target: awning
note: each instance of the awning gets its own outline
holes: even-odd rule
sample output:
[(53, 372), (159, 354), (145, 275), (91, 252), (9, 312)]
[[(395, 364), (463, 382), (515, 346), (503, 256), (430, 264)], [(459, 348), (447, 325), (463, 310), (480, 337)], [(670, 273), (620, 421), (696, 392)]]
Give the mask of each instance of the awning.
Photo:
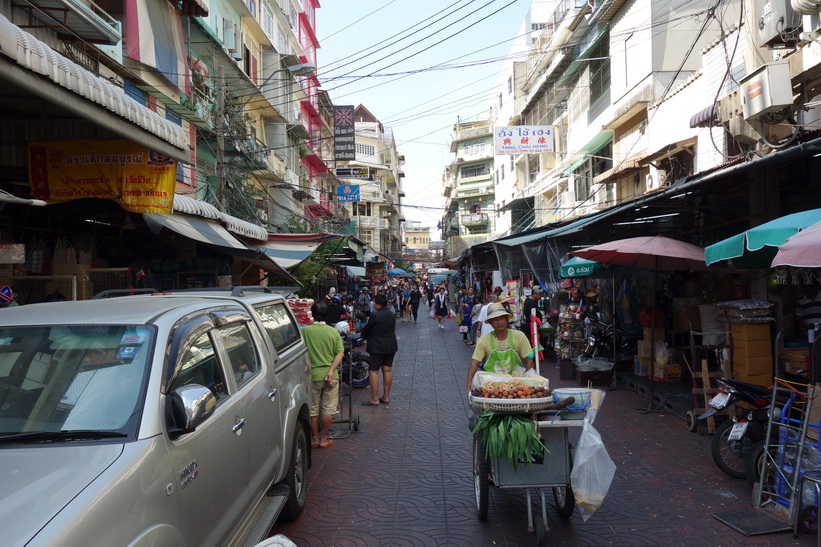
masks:
[(224, 223), (228, 231), (241, 236), (258, 241), (268, 241), (268, 233), (266, 229), (262, 227), (227, 214), (220, 211), (213, 205), (207, 202), (189, 197), (179, 194), (175, 194), (174, 199), (174, 211), (183, 213), (187, 215), (195, 216)]
[(347, 272), (349, 276), (362, 277), (366, 275), (366, 271), (364, 267), (349, 266), (345, 266)]
[(673, 156), (684, 150), (689, 149), (695, 145), (697, 141), (697, 137), (693, 136), (667, 145), (646, 156), (638, 161), (639, 166), (645, 166), (651, 164), (660, 158)]
[(295, 282), (300, 283), (262, 250), (247, 246), (233, 236), (219, 223), (184, 215), (147, 213), (142, 215), (152, 232), (158, 235), (162, 228), (167, 228), (190, 239), (209, 245), (217, 247), (222, 251), (239, 258), (252, 261), (262, 269)]
[(99, 77), (52, 49), (46, 44), (13, 24), (0, 14), (0, 71), (4, 80), (31, 94), (68, 111), (124, 138), (179, 161), (190, 162), (187, 135), (181, 127), (168, 120), (126, 95), (122, 89)]
[(718, 126), (717, 117), (718, 112), (717, 105), (714, 103), (709, 106), (699, 111), (691, 117), (689, 127), (694, 128), (701, 128)]
[(28, 4), (36, 9), (29, 8), (29, 16), (38, 19), (48, 26), (54, 28), (56, 33), (63, 38), (68, 37), (73, 40), (78, 39), (92, 43), (111, 45), (118, 44), (122, 38), (111, 17), (100, 9), (92, 10), (91, 6), (77, 0), (28, 0)]
[(563, 75), (555, 85), (556, 86), (560, 86), (571, 78), (581, 67), (586, 60), (592, 56), (592, 54), (596, 47), (607, 34), (609, 28), (609, 24), (603, 27), (598, 34), (579, 54), (571, 63)]
[(279, 265), (287, 269), (295, 267), (311, 255), (321, 243), (342, 237), (329, 234), (268, 234), (268, 242), (258, 246), (262, 250)]

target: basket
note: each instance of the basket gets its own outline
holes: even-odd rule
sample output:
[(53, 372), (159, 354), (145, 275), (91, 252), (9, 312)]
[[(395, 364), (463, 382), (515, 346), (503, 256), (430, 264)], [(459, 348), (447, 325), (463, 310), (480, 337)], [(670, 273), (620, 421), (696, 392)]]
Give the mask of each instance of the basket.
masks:
[(476, 411), (489, 411), (515, 413), (528, 413), (547, 409), (553, 406), (554, 402), (553, 398), (548, 397), (529, 399), (498, 399), (478, 397), (471, 395), (469, 397), (469, 405)]
[(592, 390), (585, 388), (556, 388), (553, 392), (553, 398), (556, 403), (568, 397), (575, 397), (575, 402), (565, 407), (570, 410), (585, 410), (590, 405)]

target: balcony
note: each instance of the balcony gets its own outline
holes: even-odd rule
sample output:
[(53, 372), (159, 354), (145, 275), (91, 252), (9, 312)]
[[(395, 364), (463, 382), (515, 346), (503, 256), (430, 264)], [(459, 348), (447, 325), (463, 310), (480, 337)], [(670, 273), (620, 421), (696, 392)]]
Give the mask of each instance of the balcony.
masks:
[(19, 28), (53, 28), (58, 36), (64, 40), (109, 45), (119, 44), (121, 40), (121, 24), (91, 0), (86, 1), (74, 0), (31, 0), (26, 3), (14, 3), (15, 7), (21, 9), (28, 14), (28, 23), (18, 23)]
[(462, 225), (467, 226), (475, 227), (476, 226), (485, 226), (488, 222), (488, 215), (485, 213), (475, 213), (473, 214), (462, 214), (460, 220)]
[(358, 223), (360, 228), (365, 229), (370, 229), (389, 230), (389, 222), (387, 219), (376, 217), (366, 217), (358, 217)]

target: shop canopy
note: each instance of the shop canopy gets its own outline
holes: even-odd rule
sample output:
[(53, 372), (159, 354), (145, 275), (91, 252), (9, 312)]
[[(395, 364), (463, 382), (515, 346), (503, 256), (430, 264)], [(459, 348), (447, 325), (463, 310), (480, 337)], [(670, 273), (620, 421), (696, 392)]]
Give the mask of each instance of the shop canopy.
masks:
[(820, 222), (788, 238), (783, 245), (781, 245), (772, 262), (772, 267), (813, 268), (821, 268), (821, 222)]
[(602, 264), (598, 262), (577, 257), (574, 256), (559, 267), (559, 278), (587, 277), (596, 271), (602, 268)]
[(708, 266), (726, 266), (729, 260), (732, 264), (736, 269), (769, 269), (779, 248), (788, 238), (809, 227), (821, 221), (821, 209), (813, 209), (784, 216), (765, 223), (709, 246), (705, 248), (705, 261)]
[(268, 234), (268, 242), (256, 245), (263, 252), (282, 267), (288, 269), (296, 267), (315, 251), (321, 243), (342, 237), (335, 235), (319, 233), (315, 234)]

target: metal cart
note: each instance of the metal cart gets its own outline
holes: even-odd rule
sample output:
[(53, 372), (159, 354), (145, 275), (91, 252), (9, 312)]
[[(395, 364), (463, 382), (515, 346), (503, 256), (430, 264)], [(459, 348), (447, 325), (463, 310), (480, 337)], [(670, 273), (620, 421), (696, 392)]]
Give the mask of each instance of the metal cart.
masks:
[[(570, 518), (575, 508), (575, 499), (570, 482), (570, 475), (572, 468), (572, 446), (569, 441), (569, 427), (583, 427), (585, 411), (543, 410), (526, 413), (535, 416), (546, 449), (541, 461), (531, 464), (519, 463), (515, 469), (506, 459), (486, 456), (485, 444), (479, 434), (473, 437), (473, 466), (475, 501), (478, 519), (483, 520), (487, 519), (490, 487), (503, 488), (524, 488), (526, 493), (528, 520), (528, 532), (535, 534), (536, 544), (541, 545), (548, 530), (546, 489), (552, 489), (558, 515), (563, 518)], [(541, 503), (541, 512), (534, 514), (532, 497), (535, 493)]]

